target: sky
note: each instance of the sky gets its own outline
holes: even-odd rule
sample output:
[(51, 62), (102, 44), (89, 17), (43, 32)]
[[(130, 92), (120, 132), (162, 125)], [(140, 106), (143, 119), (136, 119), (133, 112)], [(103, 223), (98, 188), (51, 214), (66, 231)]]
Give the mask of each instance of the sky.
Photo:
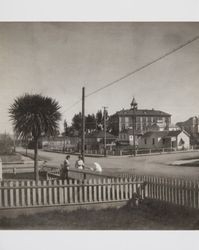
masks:
[[(12, 125), (9, 119), (8, 110), (15, 98), (26, 93), (37, 93), (55, 98), (61, 106), (62, 120), (59, 127), (63, 131), (63, 120), (66, 119), (69, 125), (74, 114), (81, 111), (81, 102), (73, 106), (73, 104), (80, 100), (82, 88), (84, 85), (86, 95), (172, 50), (199, 35), (199, 23), (183, 22), (174, 23), (126, 22), (114, 22), (110, 23), (96, 22), (54, 22), (50, 23), (12, 22), (8, 23), (0, 22), (0, 133), (12, 133)], [(172, 117), (172, 123), (187, 120), (190, 116), (199, 116), (199, 100), (198, 96), (199, 82), (199, 39), (187, 46), (139, 72), (101, 91), (86, 98), (86, 114), (96, 112), (106, 106), (110, 115), (124, 108), (129, 109), (133, 95), (138, 103), (138, 108), (148, 109), (152, 108), (170, 113)]]

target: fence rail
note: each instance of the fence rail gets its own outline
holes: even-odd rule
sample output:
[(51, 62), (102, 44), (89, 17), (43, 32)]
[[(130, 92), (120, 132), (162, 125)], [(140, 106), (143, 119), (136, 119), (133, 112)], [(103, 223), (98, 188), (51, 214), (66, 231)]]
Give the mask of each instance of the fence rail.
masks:
[(172, 204), (189, 208), (194, 208), (199, 209), (199, 181), (172, 178), (152, 177), (144, 177), (143, 180), (145, 180), (147, 184), (146, 187), (146, 196), (151, 199), (167, 202)]
[[(170, 148), (145, 148), (147, 149), (141, 148), (136, 149), (136, 155), (139, 156), (143, 155), (160, 154), (164, 154), (180, 152), (187, 152), (192, 151), (199, 150), (199, 145), (194, 145), (184, 149), (173, 148), (169, 147)], [(134, 153), (134, 149), (132, 148), (128, 148), (130, 149), (119, 149), (111, 150), (107, 149), (106, 151), (106, 155), (111, 156), (116, 156), (133, 155)], [(45, 151), (61, 153), (78, 154), (82, 152), (77, 152), (76, 150), (72, 149), (64, 150), (61, 148), (44, 148), (43, 150)], [(89, 156), (104, 156), (104, 150), (96, 150), (92, 149), (88, 150), (89, 149), (85, 150), (85, 154)]]
[[(68, 171), (68, 175), (67, 173), (68, 178), (81, 180), (86, 179), (90, 179), (97, 178), (95, 179), (109, 178), (119, 178), (117, 177), (123, 178), (123, 176), (118, 176), (120, 175), (112, 173), (105, 171), (102, 173), (93, 171), (89, 169), (80, 170), (76, 168), (70, 168)], [(59, 168), (54, 168), (49, 171), (39, 172), (47, 179), (54, 179), (61, 178), (61, 169)], [(132, 176), (128, 176), (129, 178), (134, 178), (133, 174)], [(125, 176), (124, 177), (128, 177), (127, 176)]]
[(134, 197), (133, 194), (138, 194), (142, 199), (146, 198), (165, 202), (183, 207), (199, 209), (199, 180), (189, 180), (181, 178), (172, 178), (149, 176), (138, 176), (126, 173), (104, 174), (74, 169), (70, 169), (69, 174), (69, 180), (60, 180), (60, 173), (52, 171), (49, 176), (52, 180), (44, 180), (37, 183), (34, 181), (0, 181), (0, 209), (6, 208), (45, 206), (74, 204), (78, 204), (108, 202), (115, 202), (128, 200)]
[(37, 183), (34, 181), (19, 181), (1, 182), (0, 187), (0, 209), (11, 208), (17, 208), (45, 206), (65, 205), (74, 204), (83, 204), (92, 203), (111, 202), (126, 201), (132, 198), (135, 193), (139, 195), (143, 199), (145, 194), (144, 189), (144, 183), (139, 181), (134, 181), (132, 178), (126, 179), (116, 178), (118, 179), (92, 179), (80, 181), (78, 180), (58, 180), (40, 181)]

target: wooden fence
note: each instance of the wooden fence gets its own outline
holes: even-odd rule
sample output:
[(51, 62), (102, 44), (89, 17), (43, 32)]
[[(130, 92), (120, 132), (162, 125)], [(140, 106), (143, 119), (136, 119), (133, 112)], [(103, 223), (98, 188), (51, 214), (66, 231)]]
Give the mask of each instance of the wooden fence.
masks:
[[(185, 152), (189, 152), (199, 150), (199, 145), (193, 145), (195, 146), (191, 146), (188, 148), (184, 149), (170, 148), (172, 147), (166, 148), (148, 148), (144, 149), (139, 148), (135, 150), (135, 155), (138, 156), (147, 155), (160, 154), (164, 154)], [(127, 148), (129, 149), (122, 148), (124, 149), (107, 150), (109, 149), (106, 150), (106, 155), (109, 156), (121, 156), (134, 155), (134, 152), (133, 148)], [(59, 153), (77, 154), (81, 154), (81, 152), (80, 151), (76, 151), (72, 149), (66, 150), (62, 151), (64, 150), (58, 148), (54, 148), (48, 149), (44, 148), (43, 150), (45, 151)], [(92, 149), (88, 150), (85, 150), (85, 153), (87, 156), (102, 157), (104, 156), (104, 150), (97, 150)]]
[[(132, 179), (136, 182), (141, 182), (146, 184), (145, 189), (145, 198), (166, 202), (171, 204), (176, 205), (183, 207), (199, 209), (199, 180), (195, 179), (196, 180), (190, 179), (169, 177), (168, 178), (164, 177), (156, 176), (158, 177), (152, 176), (138, 176), (133, 174), (125, 173), (113, 173), (115, 174), (108, 173), (104, 174), (96, 173), (91, 173), (97, 178), (102, 178), (100, 177), (109, 178), (112, 174), (112, 178)], [(73, 174), (78, 175), (77, 171), (78, 172), (85, 172), (83, 171), (75, 170)], [(89, 172), (84, 178), (91, 178)]]
[[(70, 168), (68, 171), (68, 178), (73, 179), (81, 180), (90, 179), (99, 179), (106, 178), (104, 179), (115, 178), (125, 178), (126, 176), (123, 177), (113, 173), (107, 171), (103, 171), (102, 173), (89, 170), (89, 169), (84, 170), (80, 170), (76, 168)], [(43, 172), (43, 176), (47, 178), (45, 179), (56, 179), (61, 177), (61, 169), (59, 168), (54, 168), (49, 171)], [(130, 178), (134, 178), (134, 176), (128, 176)]]
[(105, 174), (98, 173), (73, 169), (70, 169), (69, 174), (69, 180), (60, 180), (60, 175), (59, 170), (49, 173), (48, 178), (53, 178), (48, 180), (40, 181), (36, 185), (35, 181), (4, 181), (0, 182), (0, 208), (32, 207), (36, 206), (48, 206), (74, 204), (96, 203), (107, 202), (115, 202), (128, 200), (132, 198), (134, 193), (138, 194), (142, 199), (146, 198), (165, 202), (183, 207), (199, 209), (199, 180), (189, 180), (181, 178), (172, 178), (149, 176), (136, 176), (132, 174), (125, 173)]
[(145, 190), (145, 198), (156, 200), (164, 202), (183, 207), (199, 209), (199, 180), (197, 179), (192, 179), (178, 178), (154, 176), (136, 176), (132, 174), (124, 173), (118, 173), (118, 177), (123, 178), (134, 178), (135, 181), (140, 180), (138, 181), (142, 181), (147, 184), (146, 185)]
[(66, 181), (59, 180), (39, 181), (36, 185), (35, 181), (2, 181), (0, 184), (0, 209), (15, 208), (37, 207), (46, 206), (69, 205), (85, 204), (115, 202), (123, 201), (127, 201), (133, 197), (135, 193), (139, 195), (143, 200), (145, 195), (143, 182), (137, 182), (130, 178), (120, 179), (122, 178), (112, 179), (105, 179), (92, 179), (80, 181), (78, 180), (72, 180)]
[(152, 199), (166, 202), (172, 204), (184, 207), (190, 208), (194, 208), (199, 209), (199, 181), (197, 180), (178, 179), (176, 178), (154, 177), (152, 176), (143, 176), (142, 180), (146, 181), (147, 185), (146, 186), (146, 197)]

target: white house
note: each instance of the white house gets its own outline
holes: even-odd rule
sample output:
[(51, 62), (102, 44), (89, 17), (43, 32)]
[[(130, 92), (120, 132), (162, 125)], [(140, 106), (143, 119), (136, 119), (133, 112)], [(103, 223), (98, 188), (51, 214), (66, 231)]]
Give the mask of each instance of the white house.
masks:
[(146, 132), (139, 140), (139, 148), (148, 149), (168, 148), (183, 149), (188, 149), (190, 146), (190, 136), (186, 131), (182, 130), (183, 131), (180, 130), (176, 131), (156, 131)]

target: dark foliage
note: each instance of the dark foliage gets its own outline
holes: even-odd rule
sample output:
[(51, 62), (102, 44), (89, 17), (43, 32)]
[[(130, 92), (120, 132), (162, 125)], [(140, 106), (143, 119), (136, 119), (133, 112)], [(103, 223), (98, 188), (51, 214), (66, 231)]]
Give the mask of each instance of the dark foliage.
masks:
[(59, 111), (60, 107), (57, 101), (49, 97), (45, 97), (41, 95), (37, 94), (32, 95), (28, 94), (19, 97), (15, 99), (9, 110), (10, 117), (12, 121), (14, 128), (16, 132), (21, 138), (25, 138), (29, 135), (31, 135), (35, 138), (39, 138), (42, 135), (53, 135), (57, 132), (58, 128), (58, 122), (61, 118), (61, 115)]
[(35, 180), (38, 181), (39, 179), (37, 159), (38, 157), (38, 147), (39, 137), (44, 136), (57, 135), (59, 124), (61, 118), (61, 114), (59, 111), (60, 107), (57, 101), (49, 97), (45, 97), (39, 94), (35, 94), (31, 95), (30, 94), (26, 94), (15, 99), (9, 110), (10, 117), (13, 124), (14, 130), (17, 135), (23, 139), (27, 140), (26, 139), (31, 136), (33, 140), (34, 148), (34, 160)]

